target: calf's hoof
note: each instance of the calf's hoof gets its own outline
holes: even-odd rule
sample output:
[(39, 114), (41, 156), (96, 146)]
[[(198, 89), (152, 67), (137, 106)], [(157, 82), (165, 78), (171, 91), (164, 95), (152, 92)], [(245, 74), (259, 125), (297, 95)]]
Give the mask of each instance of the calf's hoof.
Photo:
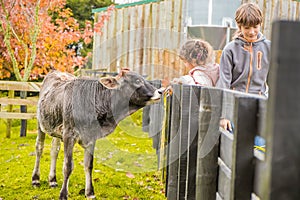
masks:
[(56, 188), (58, 186), (57, 182), (49, 182), (49, 186), (52, 188)]
[(32, 186), (36, 187), (40, 187), (40, 179), (39, 175), (34, 174), (32, 177)]
[(94, 191), (93, 186), (90, 190), (86, 191), (85, 190), (85, 195), (87, 199), (95, 199), (96, 197), (94, 193)]
[(67, 200), (68, 198), (68, 192), (66, 191), (61, 191), (60, 194), (59, 200)]
[(59, 200), (67, 200), (68, 199), (67, 195), (64, 195), (60, 194)]
[(97, 197), (94, 195), (89, 195), (85, 197), (89, 200), (94, 199)]
[(55, 176), (51, 178), (49, 176), (49, 186), (52, 188), (54, 188), (58, 186), (56, 178), (56, 176)]
[(35, 187), (40, 187), (40, 181), (38, 180), (32, 180), (32, 186)]

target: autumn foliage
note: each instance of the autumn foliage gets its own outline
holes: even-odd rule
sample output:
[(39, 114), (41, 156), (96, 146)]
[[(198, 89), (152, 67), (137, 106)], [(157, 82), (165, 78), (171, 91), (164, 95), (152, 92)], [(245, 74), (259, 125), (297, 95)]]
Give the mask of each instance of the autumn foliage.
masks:
[[(91, 43), (94, 33), (92, 22), (87, 21), (84, 29), (79, 29), (79, 23), (73, 17), (72, 10), (65, 8), (66, 0), (0, 0), (1, 4), (0, 13), (0, 79), (14, 77), (18, 80), (26, 81), (29, 79), (35, 79), (45, 74), (53, 67), (61, 71), (74, 72), (74, 68), (81, 68), (85, 64), (87, 57), (76, 55), (76, 51), (71, 46), (80, 42), (87, 44)], [(102, 20), (109, 20), (109, 12), (106, 17), (95, 23), (95, 33), (101, 33), (101, 28), (103, 24)], [(114, 10), (111, 6), (108, 12)]]

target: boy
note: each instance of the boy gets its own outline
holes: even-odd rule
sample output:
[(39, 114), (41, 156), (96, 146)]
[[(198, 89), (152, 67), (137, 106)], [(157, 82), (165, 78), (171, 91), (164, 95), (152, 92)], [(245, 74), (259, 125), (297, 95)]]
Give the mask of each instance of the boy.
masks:
[[(255, 3), (245, 3), (238, 8), (235, 14), (235, 20), (239, 29), (231, 42), (226, 45), (222, 53), (220, 63), (220, 75), (217, 87), (236, 90), (238, 91), (262, 95), (266, 97), (268, 96), (268, 86), (266, 82), (269, 69), (270, 48), (271, 42), (264, 37), (260, 30), (263, 18), (260, 8)], [(232, 131), (231, 122), (225, 118), (220, 120), (220, 126), (226, 130)]]

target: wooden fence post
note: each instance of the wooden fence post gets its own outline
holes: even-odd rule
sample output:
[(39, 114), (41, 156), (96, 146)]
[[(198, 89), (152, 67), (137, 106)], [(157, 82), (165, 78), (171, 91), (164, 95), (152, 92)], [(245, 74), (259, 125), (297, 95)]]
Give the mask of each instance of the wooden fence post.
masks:
[[(21, 119), (20, 137), (24, 137), (26, 136), (27, 128), (27, 120), (23, 119)], [(20, 91), (20, 98), (22, 99), (26, 99), (27, 97), (27, 92), (25, 91)], [(20, 112), (23, 113), (27, 113), (27, 106), (25, 105), (21, 105), (20, 108)]]
[[(256, 157), (255, 162), (255, 168), (253, 192), (256, 196), (261, 197), (265, 187), (265, 180), (264, 176), (266, 173), (267, 166), (267, 162), (265, 162), (266, 153), (258, 150), (257, 152), (255, 149), (255, 153), (259, 153), (257, 158), (255, 154), (253, 155)], [(257, 118), (258, 116), (257, 123), (257, 134), (265, 139), (266, 139), (268, 134), (266, 131), (266, 124), (267, 106), (268, 100), (266, 99), (259, 99), (258, 102), (258, 109)], [(265, 149), (269, 148), (265, 145)]]
[(299, 102), (300, 96), (300, 86), (299, 82), (300, 76), (300, 58), (299, 54), (300, 50), (300, 22), (292, 21), (278, 21), (273, 24), (272, 37), (271, 68), (269, 76), (270, 94), (267, 110), (267, 128), (266, 126), (267, 137), (266, 152), (267, 172), (263, 175), (265, 186), (261, 199), (270, 199), (274, 200), (291, 199), (300, 199), (299, 184), (300, 186), (300, 155), (299, 151), (300, 141), (300, 106)]
[(194, 200), (196, 197), (196, 185), (197, 159), (198, 139), (199, 117), (200, 101), (201, 87), (197, 86), (191, 86), (190, 93), (189, 111), (188, 132), (188, 138), (187, 159), (188, 163), (187, 168), (187, 183), (186, 188), (187, 186), (186, 193), (186, 199), (190, 200)]
[(234, 138), (233, 142), (232, 167), (231, 187), (230, 198), (232, 200), (236, 199), (241, 200), (251, 200), (251, 194), (253, 191), (254, 169), (254, 157), (253, 153), (254, 145), (254, 138), (257, 132), (257, 124), (258, 102), (257, 98), (245, 97), (235, 97), (234, 119), (235, 129), (233, 134)]
[(179, 147), (179, 136), (180, 110), (181, 86), (176, 84), (172, 86), (173, 90), (172, 99), (172, 112), (170, 126), (170, 133), (168, 149), (169, 154), (168, 159), (168, 167), (167, 188), (167, 198), (169, 199), (176, 200), (178, 197), (178, 179)]
[(181, 100), (180, 124), (179, 137), (179, 156), (178, 177), (178, 196), (180, 200), (185, 198), (186, 191), (187, 173), (187, 162), (188, 164), (187, 158), (188, 138), (189, 113), (190, 111), (189, 107), (190, 101), (190, 91), (191, 87), (187, 85), (182, 85)]
[[(220, 129), (221, 136), (220, 137), (220, 149), (218, 161), (219, 167), (218, 184), (218, 188), (217, 197), (223, 199), (230, 199), (231, 183), (231, 178), (232, 174), (231, 171), (232, 167), (233, 143), (234, 138), (233, 133), (231, 133), (227, 130)], [(232, 123), (234, 120), (234, 112), (235, 100), (233, 92), (229, 90), (223, 90), (221, 103), (222, 107), (221, 117), (230, 120)], [(235, 132), (234, 130), (232, 131)]]
[(196, 200), (216, 200), (217, 182), (218, 166), (219, 140), (220, 133), (219, 130), (219, 125), (221, 113), (222, 91), (215, 88), (202, 88), (201, 93), (200, 102), (199, 125), (198, 152), (197, 159)]
[[(158, 103), (151, 105), (150, 110), (150, 116), (149, 133), (149, 137), (151, 137), (153, 142), (153, 148), (156, 149), (158, 169), (162, 167), (161, 158), (160, 148), (161, 146), (162, 133), (164, 114), (164, 105), (163, 98), (162, 98), (159, 103)], [(154, 86), (156, 86), (158, 88), (160, 87), (160, 83), (155, 83)]]
[[(7, 119), (7, 122), (6, 127), (7, 125), (6, 134), (6, 138), (10, 138), (11, 136), (11, 135), (12, 119)], [(14, 98), (14, 92), (13, 90), (9, 90), (8, 93), (8, 98)], [(8, 109), (7, 110), (8, 112), (12, 112), (13, 106), (14, 105), (8, 105)]]
[(168, 190), (168, 185), (169, 167), (169, 162), (170, 150), (169, 146), (170, 142), (170, 133), (171, 133), (170, 129), (171, 125), (172, 107), (172, 95), (166, 97), (166, 105), (165, 112), (166, 110), (165, 123), (165, 127), (164, 131), (165, 133), (164, 138), (165, 136), (165, 142), (163, 145), (164, 148), (165, 166), (163, 170), (163, 180), (165, 180), (165, 196), (167, 196)]

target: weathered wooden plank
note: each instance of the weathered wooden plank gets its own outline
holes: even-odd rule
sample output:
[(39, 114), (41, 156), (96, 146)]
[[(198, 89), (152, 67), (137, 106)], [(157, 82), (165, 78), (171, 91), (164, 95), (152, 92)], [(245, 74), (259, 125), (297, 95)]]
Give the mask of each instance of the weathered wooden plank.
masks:
[(185, 74), (184, 65), (180, 58), (179, 60), (178, 51), (175, 49), (180, 49), (181, 45), (183, 44), (182, 42), (185, 38), (184, 39), (183, 28), (183, 23), (184, 23), (182, 19), (184, 6), (183, 0), (179, 1), (175, 0), (173, 2), (174, 7), (173, 10), (174, 10), (172, 28), (172, 43), (177, 45), (173, 50), (175, 58), (173, 56), (172, 61), (173, 62), (174, 62), (173, 66), (174, 71), (173, 76), (176, 77), (180, 76), (183, 74)]
[[(6, 138), (10, 138), (11, 134), (12, 121), (11, 119), (7, 119), (6, 130)], [(15, 91), (11, 90), (9, 91), (8, 92), (8, 97), (10, 98), (14, 98), (14, 92)], [(12, 110), (13, 106), (11, 105), (9, 105), (7, 109), (8, 112), (12, 112)]]
[(35, 82), (27, 82), (9, 81), (0, 81), (0, 90), (9, 90), (20, 91), (24, 91), (39, 92), (40, 91), (41, 83)]
[(125, 67), (121, 65), (122, 56), (124, 55), (124, 49), (122, 48), (123, 38), (123, 33), (124, 29), (123, 24), (123, 18), (124, 20), (123, 11), (125, 10), (121, 9), (118, 9), (116, 15), (116, 37), (115, 41), (116, 45), (116, 51), (115, 51), (117, 55), (116, 56), (117, 61), (116, 62), (116, 68)]
[(0, 112), (0, 118), (7, 119), (31, 119), (36, 118), (36, 113), (24, 113), (8, 112)]
[(230, 192), (227, 192), (231, 190), (231, 175), (232, 173), (230, 168), (225, 164), (221, 158), (218, 158), (219, 171), (218, 176), (218, 186), (217, 199), (228, 200), (230, 199)]
[[(165, 19), (166, 9), (166, 1), (163, 1), (158, 4), (158, 13), (157, 32), (157, 47), (156, 45), (157, 53), (157, 58), (156, 62), (158, 67), (157, 67), (156, 71), (160, 79), (163, 79), (164, 77), (164, 68), (165, 66), (163, 64), (163, 54), (166, 42), (166, 37), (165, 33), (166, 29), (165, 30), (165, 25), (166, 17)], [(160, 20), (163, 19), (165, 20)]]
[(129, 10), (128, 12), (129, 16), (129, 29), (128, 50), (128, 66), (131, 70), (136, 71), (136, 69), (134, 65), (135, 56), (136, 46), (135, 48), (136, 38), (136, 19), (137, 21), (136, 12), (136, 7), (130, 7), (128, 8)]
[[(261, 175), (266, 173), (267, 166), (267, 162), (263, 162), (265, 161), (265, 153), (254, 149), (254, 156), (256, 157), (255, 168), (254, 186), (253, 190), (254, 194), (258, 196), (262, 196), (264, 185), (264, 180)], [(266, 126), (267, 106), (267, 100), (259, 99), (259, 103), (258, 118), (258, 129), (257, 134), (265, 139), (267, 135), (266, 130)]]
[(128, 57), (129, 43), (128, 45), (129, 37), (129, 27), (130, 19), (129, 10), (124, 8), (123, 11), (123, 26), (122, 43), (122, 52), (123, 52), (120, 64), (121, 67), (128, 67)]
[(107, 71), (110, 71), (109, 65), (110, 59), (110, 53), (108, 49), (110, 45), (109, 40), (109, 25), (112, 24), (112, 23), (106, 20), (104, 21), (103, 30), (101, 35), (102, 45), (102, 49), (103, 47), (101, 54), (102, 58), (101, 62), (102, 62), (101, 68), (99, 69), (107, 69)]
[(37, 105), (38, 100), (26, 99), (18, 99), (4, 98), (0, 98), (0, 104), (13, 105)]
[[(227, 167), (232, 168), (232, 157), (233, 153), (232, 150), (233, 140), (233, 133), (231, 133), (227, 130), (223, 130), (221, 127), (221, 136), (220, 153), (220, 157)], [(224, 90), (223, 92), (222, 103), (222, 113), (221, 117), (229, 120), (233, 123), (234, 111), (235, 100), (234, 97), (234, 93), (228, 90)], [(224, 191), (228, 193), (229, 194), (224, 194), (225, 196), (229, 196), (230, 190), (227, 190), (229, 191)], [(221, 196), (224, 193), (220, 193)]]
[(300, 128), (300, 106), (299, 102), (300, 96), (300, 89), (299, 80), (300, 70), (299, 66), (300, 60), (299, 53), (300, 49), (299, 45), (300, 39), (298, 36), (300, 33), (300, 22), (290, 21), (278, 21), (273, 24), (272, 34), (272, 52), (271, 63), (272, 69), (269, 75), (269, 83), (271, 90), (268, 102), (267, 121), (266, 134), (267, 132), (266, 155), (266, 161), (268, 165), (265, 173), (260, 175), (264, 181), (263, 193), (260, 199), (270, 199), (274, 200), (289, 199), (300, 199), (299, 185), (300, 185), (299, 171), (300, 167), (300, 156), (299, 152), (300, 140), (300, 136), (299, 132)]
[(165, 196), (167, 196), (168, 190), (168, 185), (169, 167), (169, 159), (170, 153), (169, 149), (170, 139), (170, 133), (171, 133), (170, 129), (171, 125), (172, 107), (172, 95), (166, 97), (166, 106), (165, 111), (166, 115), (165, 120), (165, 131), (164, 129), (165, 135), (164, 156), (166, 161), (165, 166), (165, 167), (163, 170), (163, 179), (165, 182)]
[(219, 126), (221, 111), (222, 91), (215, 88), (202, 88), (201, 92), (200, 101), (199, 126), (198, 149), (197, 159), (196, 192), (196, 200), (216, 200), (217, 184), (218, 163), (217, 163), (219, 148)]
[(151, 42), (151, 37), (152, 11), (152, 4), (146, 4), (144, 7), (144, 28), (143, 33), (144, 31), (143, 38), (143, 51), (142, 70), (142, 74), (147, 74), (150, 78), (151, 74), (151, 67), (150, 62), (151, 52), (150, 48)]
[[(99, 34), (95, 32), (94, 34), (93, 41), (93, 55), (97, 55), (98, 56), (93, 56), (92, 62), (93, 68), (93, 69), (97, 69), (100, 68), (100, 61), (102, 57), (101, 56), (101, 38), (100, 34)], [(94, 18), (95, 16), (95, 22), (99, 22), (98, 21), (100, 14), (101, 13), (95, 13)]]
[[(21, 122), (20, 133), (20, 137), (25, 137), (27, 133), (27, 120), (22, 119)], [(25, 105), (21, 105), (20, 108), (20, 112), (23, 113), (27, 113), (27, 106)], [(25, 91), (21, 91), (20, 94), (20, 98), (22, 99), (26, 99), (27, 97), (27, 92)]]
[(190, 109), (189, 111), (190, 103), (190, 93), (191, 87), (187, 85), (182, 85), (181, 100), (180, 124), (179, 143), (179, 160), (178, 175), (179, 173), (178, 180), (178, 191), (177, 189), (179, 199), (185, 199), (186, 192), (187, 178), (187, 163), (188, 163), (187, 159), (188, 139), (189, 119), (189, 115)]
[(152, 65), (151, 72), (151, 79), (153, 79), (155, 77), (160, 77), (158, 73), (158, 68), (157, 70), (158, 64), (158, 47), (157, 49), (158, 43), (158, 38), (160, 37), (158, 33), (159, 12), (159, 5), (157, 4), (152, 4), (152, 16), (151, 39), (151, 52), (152, 50), (150, 61), (151, 67)]
[(253, 191), (254, 167), (254, 161), (253, 150), (254, 138), (257, 132), (257, 123), (258, 101), (256, 98), (246, 97), (240, 97), (236, 96), (235, 99), (234, 120), (233, 121), (235, 125), (233, 145), (232, 166), (231, 188), (230, 199), (251, 199), (251, 194)]
[(180, 113), (180, 107), (181, 89), (180, 85), (172, 85), (173, 89), (172, 102), (172, 114), (171, 118), (170, 137), (169, 148), (168, 153), (169, 151), (169, 157), (168, 161), (169, 169), (167, 185), (167, 195), (168, 199), (174, 199), (174, 200), (178, 198), (178, 174), (179, 152), (179, 135)]
[(137, 17), (136, 26), (137, 32), (136, 37), (136, 50), (135, 65), (136, 69), (135, 71), (141, 74), (146, 75), (148, 75), (147, 74), (143, 72), (143, 57), (145, 49), (144, 48), (144, 35), (145, 27), (144, 29), (145, 17), (145, 10), (146, 6), (144, 5), (138, 8), (137, 9)]
[(116, 72), (117, 70), (117, 50), (116, 52), (117, 46), (117, 34), (116, 36), (117, 30), (117, 11), (115, 10), (113, 10), (110, 17), (108, 25), (109, 28), (108, 33), (109, 34), (108, 38), (109, 44), (107, 49), (109, 54), (108, 61), (109, 71)]
[(164, 45), (162, 54), (163, 56), (161, 60), (163, 68), (163, 78), (168, 77), (171, 79), (174, 77), (170, 77), (170, 71), (171, 73), (170, 66), (171, 68), (169, 61), (169, 49), (172, 49), (173, 44), (172, 43), (171, 38), (172, 26), (171, 28), (172, 18), (172, 13), (173, 5), (172, 1), (165, 1), (164, 10), (164, 28), (163, 26), (165, 34), (164, 36), (165, 40), (165, 45)]
[[(151, 137), (153, 142), (152, 143), (153, 148), (156, 150), (158, 163), (158, 168), (160, 168), (160, 153), (161, 139), (162, 129), (164, 114), (163, 103), (163, 99), (161, 99), (160, 102), (155, 104), (151, 105), (150, 110), (150, 114), (149, 133), (149, 137)], [(160, 81), (156, 80), (151, 83), (156, 87), (159, 88), (161, 85)]]
[(186, 199), (193, 200), (196, 198), (196, 177), (197, 161), (198, 139), (199, 117), (200, 101), (201, 87), (197, 86), (191, 86), (190, 95), (189, 112), (188, 133), (188, 139), (187, 158), (188, 162), (187, 171), (187, 180)]

